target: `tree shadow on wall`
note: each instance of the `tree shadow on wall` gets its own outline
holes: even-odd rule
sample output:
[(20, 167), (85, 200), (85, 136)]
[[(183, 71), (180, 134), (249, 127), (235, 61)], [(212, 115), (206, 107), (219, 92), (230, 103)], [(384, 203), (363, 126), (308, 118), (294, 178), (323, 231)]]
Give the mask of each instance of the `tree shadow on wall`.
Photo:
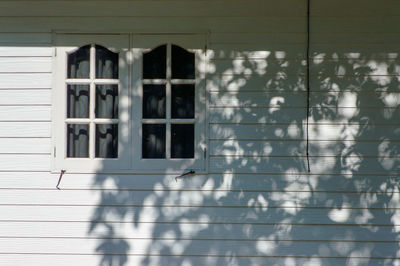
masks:
[(400, 217), (399, 206), (400, 134), (399, 123), (400, 87), (399, 83), (400, 59), (392, 54), (314, 53), (311, 68), (309, 135), (311, 173), (307, 173), (305, 130), (307, 94), (305, 87), (305, 63), (297, 53), (277, 51), (267, 52), (208, 51), (211, 58), (207, 82), (208, 95), (209, 171), (207, 175), (194, 175), (176, 182), (173, 175), (139, 174), (119, 175), (97, 174), (92, 186), (99, 191), (100, 199), (93, 213), (88, 234), (97, 238), (97, 252), (102, 255), (101, 265), (287, 265), (312, 263), (326, 265), (350, 264), (355, 265), (374, 265), (383, 257), (385, 263), (392, 264), (398, 257), (398, 246)]

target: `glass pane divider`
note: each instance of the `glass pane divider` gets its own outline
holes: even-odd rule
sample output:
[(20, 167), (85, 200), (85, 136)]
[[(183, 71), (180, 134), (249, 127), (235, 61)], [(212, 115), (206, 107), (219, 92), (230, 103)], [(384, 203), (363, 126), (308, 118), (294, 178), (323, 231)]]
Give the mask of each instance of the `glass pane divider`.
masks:
[(167, 52), (166, 77), (167, 81), (166, 86), (166, 140), (165, 144), (166, 152), (166, 159), (170, 159), (171, 157), (171, 127), (170, 123), (171, 115), (171, 78), (172, 74), (171, 67), (171, 45), (170, 42), (167, 46)]
[(69, 85), (86, 85), (90, 84), (92, 80), (90, 79), (66, 79), (66, 84)]
[(143, 84), (147, 85), (145, 84), (150, 84), (159, 85), (157, 84), (163, 85), (167, 83), (168, 82), (167, 79), (144, 79), (142, 80)]
[(88, 124), (92, 121), (88, 118), (69, 118), (65, 119), (65, 121), (67, 124)]
[(117, 124), (119, 123), (119, 119), (108, 119), (100, 118), (96, 118), (92, 120), (94, 121), (93, 122), (97, 124)]
[(119, 80), (113, 79), (94, 79), (94, 84), (99, 85), (117, 85), (119, 84)]
[(171, 83), (174, 84), (195, 84), (196, 82), (196, 80), (194, 79), (171, 79)]
[(89, 117), (91, 121), (90, 123), (90, 127), (89, 132), (90, 132), (89, 139), (89, 158), (92, 159), (95, 157), (95, 125), (93, 121), (95, 117), (95, 82), (94, 84), (96, 70), (95, 67), (95, 62), (96, 52), (94, 44), (91, 45), (90, 54), (90, 81), (91, 79), (90, 88), (90, 105), (89, 103), (90, 108), (89, 111), (90, 115)]
[(168, 121), (165, 119), (141, 119), (141, 122), (147, 124), (157, 124), (162, 123), (164, 124)]
[(195, 119), (170, 119), (170, 121), (168, 121), (172, 124), (193, 124), (195, 123)]

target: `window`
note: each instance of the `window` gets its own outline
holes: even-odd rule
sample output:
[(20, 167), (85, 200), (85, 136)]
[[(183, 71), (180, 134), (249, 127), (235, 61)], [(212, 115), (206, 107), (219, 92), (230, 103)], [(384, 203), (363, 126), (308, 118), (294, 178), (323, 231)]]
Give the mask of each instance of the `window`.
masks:
[(180, 172), (187, 169), (204, 170), (206, 153), (205, 118), (204, 44), (204, 35), (131, 35), (129, 40), (129, 35), (85, 35), (57, 34), (55, 109), (54, 135), (55, 143), (54, 155), (55, 159), (54, 170), (64, 169), (71, 172)]

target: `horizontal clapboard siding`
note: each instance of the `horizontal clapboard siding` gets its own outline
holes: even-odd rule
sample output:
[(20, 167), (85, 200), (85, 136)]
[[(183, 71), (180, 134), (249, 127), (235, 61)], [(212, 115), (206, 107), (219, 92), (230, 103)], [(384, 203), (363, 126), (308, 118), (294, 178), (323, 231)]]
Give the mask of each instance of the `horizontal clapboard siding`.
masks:
[[(199, 225), (200, 228), (207, 228), (202, 237), (205, 239), (220, 239), (225, 238), (233, 240), (243, 239), (250, 240), (259, 235), (276, 233), (278, 239), (283, 240), (305, 240), (312, 236), (314, 240), (319, 241), (328, 240), (335, 241), (346, 240), (347, 234), (351, 231), (358, 240), (363, 241), (372, 241), (372, 236), (374, 241), (387, 241), (396, 242), (391, 233), (391, 227), (383, 227), (379, 229), (380, 233), (375, 236), (373, 232), (361, 227), (353, 227), (346, 225), (286, 225), (265, 224), (251, 225), (252, 230), (251, 235), (245, 235), (247, 224), (232, 224), (229, 235), (226, 235), (227, 230), (225, 224), (208, 224), (204, 223)], [(35, 221), (9, 221), (11, 222), (0, 221), (0, 228), (2, 233), (0, 238), (91, 238), (95, 238), (87, 235), (87, 229), (91, 225), (87, 222), (71, 222), (49, 221), (45, 222)], [(149, 237), (149, 233), (143, 230), (135, 230), (134, 227), (121, 225), (120, 233), (127, 238), (137, 239)], [(167, 231), (171, 224), (166, 223), (159, 225), (162, 229), (153, 237), (158, 238), (166, 238), (163, 232)], [(196, 234), (195, 230), (182, 231), (181, 239), (191, 239), (196, 238)], [(190, 228), (190, 223), (181, 222), (179, 225)], [(290, 227), (290, 233), (284, 231)], [(398, 229), (399, 225), (392, 228)], [(58, 228), (63, 228), (63, 230), (58, 230)], [(106, 231), (103, 228), (99, 230)], [(10, 232), (13, 232), (11, 236)]]
[(7, 105), (14, 106), (19, 105), (23, 106), (32, 105), (51, 105), (51, 92), (50, 87), (46, 89), (0, 89), (0, 105)]
[(0, 121), (4, 122), (7, 121), (46, 121), (51, 122), (51, 106), (29, 106), (25, 105), (13, 106), (0, 106)]
[(50, 122), (0, 122), (0, 138), (6, 137), (7, 138), (15, 137), (13, 138), (20, 137), (30, 137), (34, 138), (39, 137), (51, 137), (51, 129)]
[[(218, 107), (211, 107), (209, 110), (209, 122), (213, 124), (241, 124), (274, 124), (279, 119), (280, 123), (286, 123), (290, 124), (294, 121), (302, 122), (307, 111), (305, 107), (294, 107), (286, 105), (282, 105), (276, 104), (275, 106), (263, 107), (254, 107), (250, 106), (240, 107), (228, 107), (224, 106)], [(352, 124), (362, 124), (355, 119), (365, 116), (369, 118), (368, 124), (372, 125), (379, 124), (398, 125), (398, 122), (394, 119), (399, 116), (399, 109), (395, 107), (366, 108), (352, 107), (346, 107), (340, 108), (332, 104), (329, 106), (313, 106), (310, 109), (313, 114), (329, 114), (329, 120), (325, 120), (325, 124), (328, 121), (332, 124), (343, 124), (349, 117), (356, 121)], [(275, 99), (271, 102), (275, 103)], [(311, 124), (316, 122), (314, 120)]]
[[(1, 216), (1, 221), (51, 221), (90, 222), (119, 223), (121, 220), (132, 225), (136, 223), (151, 224), (155, 226), (159, 223), (179, 223), (184, 215), (186, 221), (190, 221), (195, 224), (199, 223), (204, 224), (249, 224), (250, 226), (254, 224), (284, 224), (282, 220), (290, 221), (291, 224), (328, 224), (332, 225), (339, 224), (351, 225), (357, 223), (361, 226), (369, 226), (371, 221), (361, 223), (363, 216), (367, 214), (373, 217), (372, 222), (380, 226), (394, 226), (387, 212), (393, 215), (397, 212), (392, 210), (343, 209), (339, 207), (335, 209), (310, 208), (304, 209), (300, 207), (291, 207), (277, 209), (273, 207), (267, 211), (263, 212), (261, 207), (252, 209), (244, 208), (225, 208), (205, 207), (201, 208), (173, 206), (171, 207), (132, 207), (126, 208), (118, 206), (103, 207), (101, 206), (96, 208), (83, 206), (79, 207), (55, 206), (40, 206), (26, 207), (6, 206), (7, 212), (3, 212)], [(113, 209), (117, 209), (128, 214), (140, 216), (133, 219), (135, 220), (129, 220), (129, 216), (123, 216), (118, 214), (114, 214)], [(100, 213), (101, 217), (96, 217), (96, 213)], [(307, 222), (303, 222), (305, 217), (307, 217)]]
[[(64, 174), (60, 187), (61, 189), (72, 190), (78, 190), (97, 191), (97, 193), (104, 191), (147, 191), (151, 194), (155, 194), (159, 191), (199, 191), (206, 195), (211, 191), (219, 192), (220, 196), (229, 195), (226, 193), (245, 191), (255, 192), (290, 191), (306, 191), (353, 192), (362, 193), (368, 191), (372, 193), (376, 193), (384, 191), (387, 187), (380, 187), (384, 184), (390, 184), (397, 175), (388, 173), (377, 175), (371, 173), (365, 174), (349, 173), (331, 174), (327, 173), (317, 174), (302, 174), (294, 170), (274, 174), (252, 173), (219, 174), (213, 173), (205, 175), (200, 174), (186, 179), (185, 182), (175, 182), (175, 175), (165, 175), (153, 174), (139, 175), (123, 174), (110, 176), (106, 174), (72, 174), (68, 173)], [(19, 189), (24, 190), (35, 189), (48, 190), (54, 190), (59, 178), (59, 173), (36, 172), (29, 174), (29, 178), (36, 182), (26, 182), (27, 177), (25, 172), (0, 172), (2, 183), (1, 189), (8, 190)], [(118, 183), (125, 184), (122, 188), (117, 186)], [(105, 182), (110, 178), (109, 182)]]
[[(51, 83), (52, 75), (49, 73), (39, 73), (41, 74), (31, 73), (0, 73), (0, 89), (24, 89), (47, 88), (51, 88)], [(32, 69), (33, 72), (36, 70)]]
[[(246, 16), (257, 16), (261, 17), (270, 16), (283, 16), (287, 17), (298, 16), (304, 16), (304, 4), (295, 0), (288, 0), (283, 3), (274, 4), (274, 8), (272, 10), (270, 4), (261, 0), (252, 0), (248, 1), (240, 0), (233, 5), (228, 1), (221, 1), (217, 2), (208, 0), (199, 2), (195, 1), (190, 1), (184, 2), (183, 1), (152, 1), (149, 3), (137, 1), (131, 2), (122, 2), (117, 5), (105, 2), (87, 1), (82, 1), (81, 3), (67, 2), (43, 3), (45, 2), (8, 2), (5, 8), (0, 13), (3, 16), (15, 16), (19, 17), (30, 16), (44, 17), (63, 16), (75, 17), (98, 16), (110, 16), (110, 14), (118, 14), (125, 17), (150, 17), (157, 16), (166, 17), (165, 9), (171, 9), (167, 16), (202, 17), (210, 17), (221, 16), (225, 17)], [(96, 12), (89, 14), (83, 11), (89, 9), (95, 9)], [(287, 4), (297, 7), (289, 10), (286, 7)], [(248, 7), (253, 5), (258, 6), (258, 11)], [(29, 13), (21, 7), (27, 8), (27, 4), (31, 8)]]
[[(117, 262), (122, 265), (352, 265), (398, 264), (399, 200), (398, 179), (400, 168), (399, 148), (400, 136), (398, 117), (400, 101), (399, 80), (399, 2), (392, 0), (382, 3), (360, 0), (313, 1), (311, 7), (309, 158), (311, 173), (307, 170), (306, 139), (307, 90), (305, 84), (306, 2), (293, 0), (282, 1), (242, 0), (233, 3), (226, 1), (121, 1), (113, 3), (97, 1), (2, 1), (0, 24), (7, 26), (0, 35), (0, 265), (96, 265)], [(137, 174), (72, 174), (50, 173), (51, 160), (52, 58), (54, 51), (51, 31), (111, 33), (131, 32), (148, 33), (209, 33), (207, 77), (208, 105), (208, 172), (175, 180), (175, 175)]]
[[(231, 250), (237, 247), (247, 246), (254, 248), (241, 249), (234, 255), (239, 256), (263, 256), (268, 257), (277, 256), (281, 257), (286, 256), (300, 256), (310, 257), (321, 244), (320, 242), (310, 242), (294, 241), (289, 243), (284, 242), (259, 239), (257, 243), (252, 245), (243, 241), (241, 244), (236, 241), (222, 240), (180, 240), (179, 243), (190, 248), (196, 247), (197, 252), (196, 255), (201, 256), (225, 256), (226, 250)], [(85, 239), (87, 240), (77, 239), (31, 239), (0, 239), (0, 244), (5, 246), (3, 253), (23, 253), (27, 252), (21, 245), (22, 241), (30, 246), (29, 251), (32, 253), (56, 253), (63, 249), (63, 254), (93, 254), (89, 251), (98, 249), (98, 239)], [(168, 245), (168, 241), (153, 241), (158, 245), (151, 247), (146, 246), (147, 240), (140, 239), (124, 240), (127, 246), (131, 246), (135, 243), (137, 252), (128, 252), (128, 254), (137, 255), (147, 254), (162, 255), (172, 255), (176, 256), (181, 255), (179, 251), (175, 251)], [(393, 243), (357, 243), (360, 248), (369, 250), (370, 257), (381, 258), (394, 258), (389, 255), (394, 251)], [(339, 242), (328, 246), (327, 254), (330, 257), (342, 257), (340, 250), (334, 248), (344, 244)], [(107, 254), (119, 254), (120, 249), (116, 248), (113, 249), (109, 248)], [(271, 251), (271, 246), (279, 246), (280, 248), (275, 251)], [(271, 255), (272, 252), (277, 255)], [(368, 255), (363, 258), (368, 258)]]
[(51, 142), (50, 138), (20, 138), (16, 139), (12, 138), (0, 138), (0, 153), (3, 154), (5, 153), (8, 154), (50, 154), (51, 150)]
[[(97, 254), (68, 254), (72, 256), (60, 253), (36, 254), (34, 255), (27, 253), (21, 254), (4, 254), (0, 255), (0, 261), (7, 265), (16, 265), (23, 264), (27, 261), (34, 265), (51, 264), (56, 264), (60, 266), (68, 266), (72, 264), (76, 264), (76, 260), (83, 265), (95, 264), (99, 264), (103, 258), (99, 258)], [(343, 265), (347, 263), (358, 263), (362, 261), (364, 265), (373, 266), (380, 263), (383, 260), (372, 258), (364, 259), (359, 257), (353, 258), (334, 258), (330, 257), (320, 258), (294, 257), (292, 256), (288, 258), (255, 257), (251, 258), (247, 257), (236, 257), (234, 262), (238, 265), (254, 265), (271, 264), (282, 265), (289, 262), (295, 262), (301, 265), (314, 264), (333, 266), (336, 265)], [(156, 265), (160, 263), (160, 258), (162, 258), (162, 262), (168, 265), (175, 264), (177, 259), (182, 260), (189, 260), (194, 265), (201, 265), (210, 264), (210, 260), (217, 265), (232, 264), (231, 257), (209, 257), (211, 256), (201, 257), (185, 255), (163, 257), (165, 256), (152, 255), (150, 258), (145, 255), (121, 255), (119, 256), (115, 255), (106, 257), (109, 259), (125, 261), (126, 260), (129, 265), (139, 265), (143, 260), (148, 260), (150, 264)], [(387, 261), (394, 264), (399, 262), (399, 259), (387, 259)]]
[(23, 72), (50, 73), (51, 71), (51, 57), (0, 57), (0, 72), (5, 73), (25, 73)]

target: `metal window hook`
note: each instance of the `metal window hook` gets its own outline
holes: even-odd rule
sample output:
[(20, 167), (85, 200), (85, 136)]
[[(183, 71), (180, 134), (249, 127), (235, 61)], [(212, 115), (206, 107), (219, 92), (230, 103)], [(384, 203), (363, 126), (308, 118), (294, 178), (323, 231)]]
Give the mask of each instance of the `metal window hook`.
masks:
[(191, 170), (187, 172), (175, 177), (175, 180), (177, 183), (178, 179), (184, 178), (186, 176), (195, 174), (195, 171), (193, 170)]
[(66, 171), (67, 170), (62, 169), (60, 173), (60, 174), (57, 185), (56, 186), (57, 189), (60, 190), (59, 186), (62, 178), (64, 174)]

